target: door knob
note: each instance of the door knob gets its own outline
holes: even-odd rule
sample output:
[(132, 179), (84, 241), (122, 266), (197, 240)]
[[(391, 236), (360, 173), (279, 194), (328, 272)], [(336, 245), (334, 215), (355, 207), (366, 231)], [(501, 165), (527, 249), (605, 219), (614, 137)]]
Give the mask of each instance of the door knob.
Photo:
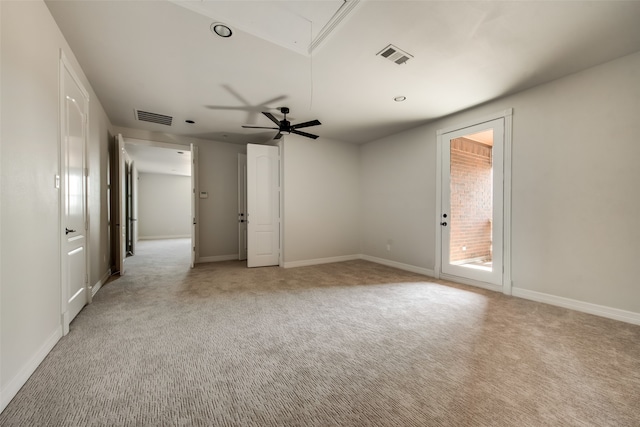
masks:
[(443, 226), (447, 226), (447, 222), (442, 222), (441, 225)]
[(65, 234), (73, 233), (77, 231), (76, 230), (67, 228), (65, 228)]

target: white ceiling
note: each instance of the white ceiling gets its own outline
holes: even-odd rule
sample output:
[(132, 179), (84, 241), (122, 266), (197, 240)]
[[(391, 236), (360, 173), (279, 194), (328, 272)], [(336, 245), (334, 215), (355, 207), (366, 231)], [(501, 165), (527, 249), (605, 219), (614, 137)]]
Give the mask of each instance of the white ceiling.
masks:
[(191, 176), (191, 153), (188, 147), (178, 148), (171, 148), (155, 145), (146, 141), (142, 141), (134, 139), (125, 139), (125, 150), (139, 172), (169, 175)]
[[(47, 1), (48, 5), (114, 125), (236, 143), (265, 142), (277, 132), (243, 129), (241, 124), (272, 125), (260, 112), (288, 105), (294, 122), (319, 119), (323, 125), (304, 130), (329, 138), (352, 143), (367, 142), (640, 50), (640, 1), (349, 1), (350, 13), (340, 22), (332, 22), (330, 17), (343, 3), (335, 0), (319, 1), (110, 1)], [(375, 54), (391, 43), (414, 55), (405, 65), (397, 65)], [(134, 108), (174, 116), (172, 127), (135, 120)], [(216, 20), (231, 25), (234, 35), (226, 39), (213, 35), (209, 27)], [(308, 43), (319, 35), (328, 18), (330, 25), (323, 42), (308, 55)], [(307, 41), (300, 35), (305, 26), (312, 28)], [(408, 98), (399, 104), (392, 99), (400, 94)], [(185, 124), (186, 119), (193, 119), (196, 124)]]

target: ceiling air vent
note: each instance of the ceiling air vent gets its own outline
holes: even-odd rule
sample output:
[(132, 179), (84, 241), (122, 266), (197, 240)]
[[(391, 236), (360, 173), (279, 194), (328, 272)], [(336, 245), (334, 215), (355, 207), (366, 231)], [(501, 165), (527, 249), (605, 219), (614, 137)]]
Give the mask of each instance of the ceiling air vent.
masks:
[(149, 112), (140, 110), (135, 110), (136, 118), (137, 120), (171, 126), (172, 124), (173, 117), (156, 113)]
[(414, 56), (400, 49), (395, 46), (390, 44), (379, 52), (378, 51), (378, 55), (391, 61), (399, 65), (404, 64), (410, 59)]

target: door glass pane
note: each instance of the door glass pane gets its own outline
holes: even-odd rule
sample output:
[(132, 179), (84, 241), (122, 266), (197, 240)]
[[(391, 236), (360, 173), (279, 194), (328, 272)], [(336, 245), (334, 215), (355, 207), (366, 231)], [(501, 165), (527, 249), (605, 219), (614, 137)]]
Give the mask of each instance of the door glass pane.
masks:
[(493, 129), (482, 131), (450, 140), (450, 224), (449, 259), (451, 264), (485, 271), (492, 272), (492, 252), (493, 172), (492, 163)]

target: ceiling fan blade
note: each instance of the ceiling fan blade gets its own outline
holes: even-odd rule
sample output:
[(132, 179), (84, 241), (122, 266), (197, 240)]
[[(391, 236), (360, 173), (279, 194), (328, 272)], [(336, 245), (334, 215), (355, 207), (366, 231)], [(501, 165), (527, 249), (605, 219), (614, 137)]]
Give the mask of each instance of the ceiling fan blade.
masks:
[(262, 112), (263, 116), (264, 115), (277, 125), (280, 126), (280, 121), (272, 114), (268, 112)]
[(242, 128), (262, 129), (268, 129), (275, 130), (279, 130), (279, 128), (271, 127), (253, 126), (242, 125)]
[(283, 133), (278, 132), (278, 134), (272, 139), (281, 139), (283, 135), (281, 134)]
[(230, 110), (246, 111), (248, 107), (228, 106), (220, 106), (210, 105), (206, 105), (205, 108), (215, 110)]
[(291, 133), (303, 136), (314, 139), (318, 139), (318, 135), (316, 135), (304, 132), (298, 131), (294, 129), (291, 129)]
[(229, 85), (223, 83), (222, 87), (226, 89), (226, 90), (243, 104), (246, 106), (251, 106), (251, 104), (243, 97)]
[(321, 125), (321, 122), (317, 120), (312, 120), (314, 121), (310, 121), (293, 125), (292, 124), (291, 129), (295, 129), (313, 126), (320, 125)]

